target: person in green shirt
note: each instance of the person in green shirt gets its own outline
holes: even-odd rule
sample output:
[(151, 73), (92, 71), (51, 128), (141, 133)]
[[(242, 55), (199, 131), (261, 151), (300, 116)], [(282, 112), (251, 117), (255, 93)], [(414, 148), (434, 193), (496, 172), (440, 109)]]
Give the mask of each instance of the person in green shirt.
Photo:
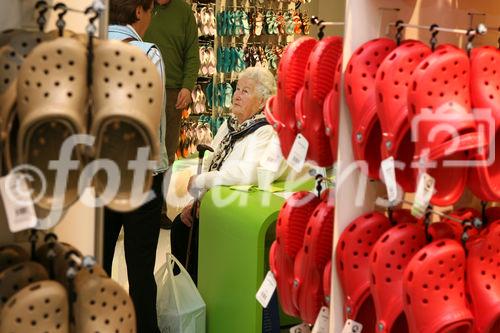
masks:
[(143, 40), (156, 44), (161, 51), (165, 65), (166, 109), (166, 122), (167, 128), (165, 142), (170, 166), (175, 160), (175, 155), (179, 142), (181, 119), (182, 110), (188, 107), (192, 101), (191, 92), (194, 88), (198, 75), (200, 63), (199, 54), (198, 33), (196, 20), (190, 6), (183, 0), (156, 0), (157, 6), (150, 25)]

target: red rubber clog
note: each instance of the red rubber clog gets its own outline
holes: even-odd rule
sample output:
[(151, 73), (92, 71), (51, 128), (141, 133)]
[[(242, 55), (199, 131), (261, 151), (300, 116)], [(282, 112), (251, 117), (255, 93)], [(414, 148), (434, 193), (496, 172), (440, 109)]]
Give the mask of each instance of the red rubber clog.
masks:
[(414, 254), (426, 244), (425, 228), (421, 225), (404, 223), (396, 226), (385, 232), (375, 244), (370, 256), (371, 288), (371, 292), (374, 302), (377, 315), (377, 332), (383, 332), (404, 333), (409, 331), (406, 317), (404, 313), (404, 299), (402, 291), (402, 286), (403, 272)]
[(340, 37), (328, 37), (319, 41), (311, 53), (306, 68), (304, 86), (297, 94), (295, 102), (295, 110), (298, 130), (306, 138), (309, 143), (309, 148), (307, 154), (307, 159), (315, 162), (322, 167), (329, 167), (333, 165), (333, 160), (330, 146), (328, 138), (325, 133), (325, 127), (323, 117), (323, 108), (326, 97), (333, 87), (336, 66), (342, 54), (343, 39)]
[(340, 109), (340, 97), (342, 70), (342, 56), (340, 56), (337, 64), (336, 69), (333, 88), (328, 95), (325, 100), (323, 109), (323, 113), (325, 128), (325, 133), (327, 137), (329, 137), (330, 141), (331, 155), (334, 164), (337, 160), (338, 144), (339, 137), (338, 133), (339, 129), (338, 129)]
[(416, 145), (414, 160), (418, 162), (422, 159), (428, 162), (437, 162), (431, 167), (422, 166), (420, 171), (426, 171), (437, 180), (435, 186), (437, 192), (430, 201), (435, 205), (444, 206), (453, 204), (460, 198), (467, 182), (467, 168), (462, 165), (450, 165), (467, 161), (469, 151), (474, 151), (484, 144), (484, 138), (478, 134), (475, 122), (471, 111), (469, 85), (469, 60), (465, 52), (453, 46), (448, 45), (439, 48), (423, 60), (413, 72), (411, 86), (408, 92), (409, 118)]
[(411, 167), (414, 155), (414, 143), (411, 139), (410, 125), (408, 119), (407, 91), (411, 81), (411, 77), (414, 70), (421, 61), (431, 53), (430, 48), (422, 42), (416, 41), (407, 41), (395, 49), (383, 60), (378, 71), (375, 84), (377, 100), (377, 114), (381, 124), (382, 132), (381, 154), (383, 159), (393, 156), (396, 161), (400, 161), (405, 163), (404, 171), (396, 168), (396, 179), (405, 192), (415, 192), (416, 188), (416, 180), (414, 171)]
[(292, 299), (292, 289), (294, 278), (294, 264), (296, 256), (302, 246), (306, 227), (310, 217), (320, 202), (320, 199), (310, 192), (296, 192), (287, 200), (280, 211), (276, 226), (276, 240), (272, 245), (270, 252), (270, 265), (277, 282), (278, 295), (281, 306), (284, 312), (293, 316), (299, 316), (299, 312)]
[[(487, 143), (494, 149), (500, 145), (500, 70), (498, 70), (500, 63), (500, 51), (493, 47), (489, 46), (477, 48), (472, 50), (471, 55), (471, 100), (473, 108), (484, 109), (491, 112), (491, 117), (487, 120), (482, 120), (478, 119), (478, 125), (485, 130)], [(470, 168), (468, 186), (475, 195), (483, 200), (490, 201), (500, 201), (500, 159), (489, 154), (489, 150), (487, 147), (483, 153), (479, 153), (475, 156), (475, 160), (484, 162), (484, 165)], [(493, 125), (491, 129), (495, 132), (490, 132), (490, 125)], [(492, 154), (496, 152), (492, 150)]]
[(489, 333), (500, 332), (500, 221), (490, 225), (480, 237), (468, 244), (467, 273), (467, 283), (468, 291), (470, 295), (472, 311), (475, 317), (474, 328), (474, 333)]
[(331, 290), (331, 286), (332, 268), (332, 264), (331, 260), (330, 260), (325, 267), (323, 274), (323, 284), (324, 300), (324, 304), (329, 307), (331, 298), (330, 299)]
[(361, 216), (357, 218), (347, 226), (340, 236), (336, 250), (336, 262), (338, 275), (341, 283), (344, 295), (344, 315), (346, 319), (352, 319), (363, 324), (363, 332), (374, 332), (376, 317), (374, 305), (370, 292), (370, 272), (369, 255), (374, 245), (383, 233), (391, 228), (391, 224), (386, 216), (377, 212), (373, 212)]
[(350, 111), (352, 123), (352, 140), (355, 159), (359, 161), (366, 161), (368, 164), (368, 176), (374, 179), (379, 179), (379, 170), (381, 159), (380, 144), (382, 141), (382, 135), (380, 125), (377, 114), (377, 101), (375, 91), (375, 80), (377, 71), (386, 56), (396, 47), (396, 43), (392, 39), (382, 38), (367, 42), (358, 48), (353, 54), (347, 66), (344, 86), (346, 101)]
[(403, 285), (404, 301), (404, 309), (411, 333), (447, 333), (451, 332), (458, 333), (468, 333), (472, 331), (473, 317), (467, 306), (465, 294), (465, 252), (460, 243), (454, 240), (439, 240), (426, 246), (415, 254), (404, 271)]
[(277, 132), (280, 140), (281, 149), (284, 157), (287, 158), (297, 134), (295, 111), (295, 97), (304, 84), (305, 73), (308, 60), (310, 54), (317, 42), (314, 38), (307, 37), (303, 37), (290, 44), (284, 51), (278, 67), (277, 95), (270, 98), (267, 102), (264, 112), (268, 121), (274, 128)]
[(333, 231), (334, 207), (327, 201), (322, 201), (315, 209), (308, 222), (304, 238), (304, 243), (295, 260), (294, 269), (294, 282), (292, 291), (294, 303), (298, 309), (303, 321), (313, 325), (324, 302), (325, 296), (323, 288), (323, 277), (326, 264), (331, 259), (332, 253)]

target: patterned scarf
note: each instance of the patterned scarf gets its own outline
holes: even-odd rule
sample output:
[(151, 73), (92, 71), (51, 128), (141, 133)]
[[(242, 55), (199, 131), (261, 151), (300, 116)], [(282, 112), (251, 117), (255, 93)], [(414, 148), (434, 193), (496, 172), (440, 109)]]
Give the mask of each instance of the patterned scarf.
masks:
[(268, 124), (268, 123), (262, 111), (259, 112), (240, 124), (238, 124), (237, 119), (231, 115), (227, 122), (228, 132), (222, 141), (214, 156), (209, 168), (209, 172), (215, 170), (219, 171), (222, 165), (233, 149), (235, 144), (241, 139), (254, 132), (259, 128)]

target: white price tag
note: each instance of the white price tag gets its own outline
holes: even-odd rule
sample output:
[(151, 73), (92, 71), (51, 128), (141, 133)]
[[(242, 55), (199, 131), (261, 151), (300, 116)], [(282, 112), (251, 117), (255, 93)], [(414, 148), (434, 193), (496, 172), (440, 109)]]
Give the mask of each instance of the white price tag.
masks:
[(262, 167), (269, 170), (273, 172), (277, 172), (281, 164), (283, 157), (279, 140), (276, 136), (271, 141), (271, 142), (266, 151), (265, 157), (261, 163)]
[(35, 228), (37, 225), (37, 219), (30, 191), (24, 177), (19, 174), (10, 174), (0, 179), (0, 192), (7, 216), (7, 220), (10, 231), (14, 233), (24, 230)]
[(329, 310), (327, 307), (323, 306), (320, 311), (317, 318), (313, 328), (312, 333), (328, 333), (329, 331)]
[(394, 158), (391, 156), (381, 162), (381, 166), (385, 184), (387, 189), (388, 199), (391, 204), (395, 202), (397, 198), (397, 186), (395, 168)]
[(301, 324), (290, 328), (290, 333), (311, 333), (310, 329), (308, 325), (304, 323)]
[(270, 271), (269, 270), (263, 282), (256, 295), (256, 298), (261, 305), (266, 309), (275, 291), (277, 284), (274, 276), (272, 272)]
[(417, 188), (414, 201), (411, 212), (414, 217), (420, 218), (424, 216), (427, 208), (434, 192), (435, 183), (435, 179), (426, 173), (422, 173), (418, 181)]
[(350, 319), (348, 319), (345, 324), (344, 329), (343, 327), (342, 333), (359, 333), (362, 331), (363, 325), (357, 322)]
[(302, 134), (298, 134), (295, 140), (288, 157), (287, 162), (294, 171), (299, 172), (301, 171), (305, 163), (309, 144), (307, 140)]

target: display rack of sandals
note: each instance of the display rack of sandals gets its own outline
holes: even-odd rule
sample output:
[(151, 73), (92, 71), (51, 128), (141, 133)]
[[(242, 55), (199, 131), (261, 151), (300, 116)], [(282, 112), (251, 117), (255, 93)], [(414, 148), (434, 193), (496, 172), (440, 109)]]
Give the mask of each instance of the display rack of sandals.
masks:
[[(0, 90), (1, 132), (10, 134), (2, 136), (2, 150), (12, 152), (1, 156), (3, 160), (8, 159), (2, 174), (11, 173), (1, 180), (0, 218), (8, 220), (1, 223), (0, 242), (0, 332), (22, 333), (55, 332), (69, 332), (82, 333), (99, 331), (136, 332), (136, 320), (134, 306), (126, 290), (108, 276), (93, 256), (83, 256), (81, 249), (60, 240), (56, 234), (49, 232), (78, 198), (75, 186), (80, 170), (71, 170), (61, 198), (59, 191), (53, 191), (55, 176), (47, 167), (50, 160), (55, 160), (68, 138), (75, 134), (107, 132), (101, 136), (97, 134), (97, 141), (122, 140), (118, 133), (110, 134), (111, 128), (98, 119), (108, 119), (113, 112), (119, 128), (124, 124), (115, 111), (102, 112), (110, 102), (121, 104), (118, 100), (130, 102), (133, 97), (120, 97), (109, 89), (112, 82), (124, 82), (109, 64), (121, 56), (122, 62), (123, 78), (133, 71), (139, 80), (144, 78), (140, 71), (156, 72), (154, 65), (148, 66), (147, 57), (139, 50), (125, 43), (94, 40), (99, 19), (100, 37), (106, 30), (106, 10), (103, 2), (97, 1), (84, 10), (72, 8), (61, 2), (53, 6), (44, 1), (36, 1), (38, 30), (21, 29), (7, 30), (0, 32), (0, 81), (2, 85)], [(87, 34), (80, 34), (66, 30), (65, 15), (69, 11), (88, 18)], [(18, 188), (24, 178), (11, 170), (20, 165), (29, 165), (40, 172), (41, 177), (26, 184), (27, 188)], [(46, 13), (57, 13), (56, 30), (46, 32)], [(82, 163), (87, 157), (79, 146), (71, 157)], [(158, 80), (150, 79), (160, 93), (148, 98), (161, 96), (159, 75)], [(63, 212), (53, 219), (46, 217), (54, 214), (53, 204)], [(39, 187), (41, 179), (45, 179), (49, 190), (44, 192)], [(88, 112), (92, 94), (94, 112)], [(161, 108), (160, 99), (152, 104), (157, 109)], [(91, 128), (87, 128), (87, 119), (91, 119)], [(20, 151), (12, 155), (14, 145)], [(103, 152), (96, 144), (95, 151)], [(31, 199), (30, 194), (41, 199)], [(16, 118), (19, 126), (13, 126)]]
[(209, 144), (213, 136), (212, 133), (217, 129), (215, 120), (212, 116), (212, 106), (208, 105), (205, 93), (207, 86), (211, 83), (216, 72), (215, 46), (214, 48), (216, 29), (215, 9), (216, 5), (215, 0), (201, 0), (197, 1), (187, 1), (191, 6), (198, 26), (200, 65), (197, 82), (192, 92), (192, 98), (193, 102), (190, 107), (183, 112), (179, 144), (176, 154), (176, 159), (187, 158), (196, 152), (196, 146), (201, 143)]
[(216, 14), (217, 29), (215, 47), (216, 45), (216, 72), (212, 84), (207, 87), (206, 94), (208, 105), (213, 108), (215, 117), (225, 116), (232, 104), (232, 95), (235, 87), (238, 74), (246, 68), (256, 66), (264, 66), (276, 73), (284, 48), (293, 40), (296, 35), (309, 34), (310, 26), (310, 20), (308, 15), (305, 11), (298, 9), (301, 3), (288, 1), (275, 1), (221, 0), (217, 1)]

